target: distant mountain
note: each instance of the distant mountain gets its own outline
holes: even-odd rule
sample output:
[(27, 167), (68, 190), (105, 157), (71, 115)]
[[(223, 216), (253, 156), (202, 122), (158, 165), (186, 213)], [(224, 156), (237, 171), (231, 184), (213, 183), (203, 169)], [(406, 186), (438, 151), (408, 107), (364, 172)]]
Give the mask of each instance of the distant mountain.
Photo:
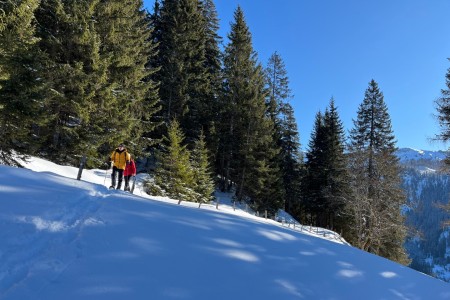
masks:
[(412, 261), (411, 267), (417, 270), (445, 281), (450, 282), (450, 228), (443, 226), (444, 221), (450, 220), (450, 215), (441, 206), (449, 202), (450, 194), (450, 176), (443, 172), (443, 162), (447, 153), (443, 151), (430, 151), (401, 148), (397, 153), (403, 168), (403, 186), (409, 202), (403, 209), (406, 218), (406, 222), (410, 230), (410, 235), (406, 242), (405, 246)]
[(399, 158), (401, 163), (424, 160), (431, 161), (435, 161), (440, 162), (445, 159), (446, 155), (446, 151), (436, 151), (420, 150), (409, 148), (400, 148), (396, 153), (396, 154)]

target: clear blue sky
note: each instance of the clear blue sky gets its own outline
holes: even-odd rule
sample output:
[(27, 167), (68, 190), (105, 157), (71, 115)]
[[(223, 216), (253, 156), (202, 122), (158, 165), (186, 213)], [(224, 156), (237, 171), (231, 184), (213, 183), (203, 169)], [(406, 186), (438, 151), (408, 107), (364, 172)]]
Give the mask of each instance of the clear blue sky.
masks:
[[(302, 150), (307, 148), (316, 112), (325, 109), (333, 96), (347, 132), (353, 127), (352, 119), (356, 118), (357, 110), (364, 97), (364, 93), (371, 78), (378, 82), (391, 116), (394, 133), (397, 138), (397, 146), (428, 150), (445, 150), (449, 145), (430, 141), (439, 130), (435, 114), (434, 100), (440, 96), (440, 90), (445, 87), (445, 75), (450, 65), (450, 24), (449, 20), (450, 0), (380, 0), (376, 1), (360, 0), (268, 0), (214, 0), (221, 25), (219, 33), (223, 38), (224, 45), (228, 43), (227, 37), (235, 10), (239, 4), (243, 10), (253, 38), (253, 46), (261, 63), (265, 66), (271, 54), (277, 51), (284, 60), (294, 96), (291, 102), (294, 108), (301, 138)], [(147, 0), (146, 4), (150, 11), (154, 1)]]

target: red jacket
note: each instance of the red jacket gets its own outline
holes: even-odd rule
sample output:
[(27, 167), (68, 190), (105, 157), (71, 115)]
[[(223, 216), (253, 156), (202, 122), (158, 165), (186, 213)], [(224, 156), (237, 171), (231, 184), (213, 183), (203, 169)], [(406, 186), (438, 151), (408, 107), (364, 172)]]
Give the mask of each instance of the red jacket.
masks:
[(127, 164), (125, 169), (124, 172), (124, 176), (131, 176), (129, 175), (135, 176), (136, 174), (136, 168), (135, 163), (133, 159), (132, 160), (131, 158), (130, 163)]

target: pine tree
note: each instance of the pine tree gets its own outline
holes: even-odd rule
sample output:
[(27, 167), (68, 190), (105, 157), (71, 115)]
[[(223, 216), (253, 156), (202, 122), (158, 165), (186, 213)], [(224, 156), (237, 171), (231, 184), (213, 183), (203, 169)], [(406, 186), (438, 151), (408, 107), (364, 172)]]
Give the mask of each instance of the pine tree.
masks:
[(0, 163), (11, 165), (17, 164), (13, 156), (13, 150), (21, 154), (33, 154), (40, 141), (34, 138), (33, 131), (33, 125), (41, 119), (42, 93), (44, 85), (39, 79), (39, 73), (42, 68), (42, 55), (36, 47), (38, 40), (35, 36), (35, 22), (34, 13), (40, 2), (35, 0), (19, 1), (7, 1), (1, 2), (0, 11), (0, 138)]
[(344, 154), (345, 142), (345, 134), (343, 125), (341, 121), (333, 97), (324, 116), (324, 120), (326, 135), (326, 151), (327, 179), (326, 194), (328, 205), (327, 227), (332, 228), (338, 232), (347, 231), (349, 224), (352, 220), (347, 210), (346, 204), (351, 198), (351, 192), (349, 182), (350, 177), (347, 168), (347, 160)]
[(184, 144), (184, 135), (180, 128), (178, 121), (175, 120), (169, 125), (167, 135), (164, 139), (164, 147), (158, 156), (158, 162), (154, 177), (154, 181), (146, 183), (147, 193), (166, 196), (182, 201), (194, 201), (201, 197), (194, 191), (195, 187), (194, 172), (190, 162), (190, 152)]
[(316, 117), (315, 127), (311, 139), (306, 163), (307, 175), (305, 178), (305, 191), (307, 208), (309, 208), (311, 215), (317, 226), (332, 228), (338, 231), (344, 230), (349, 219), (345, 204), (350, 198), (349, 175), (347, 171), (347, 165), (344, 153), (345, 136), (343, 126), (338, 114), (334, 99), (331, 99), (324, 115), (318, 113)]
[[(38, 47), (47, 55), (47, 71), (41, 76), (49, 85), (45, 106), (48, 115), (44, 125), (39, 127), (39, 135), (43, 137), (47, 145), (43, 153), (54, 160), (72, 164), (77, 163), (76, 156), (83, 155), (95, 158), (108, 154), (117, 142), (128, 141), (128, 146), (137, 155), (141, 154), (148, 144), (148, 140), (144, 136), (155, 127), (150, 118), (157, 110), (156, 84), (148, 79), (154, 70), (148, 67), (149, 61), (156, 53), (150, 38), (151, 30), (148, 17), (142, 8), (142, 0), (117, 1), (83, 0), (77, 1), (43, 0), (36, 14), (39, 24), (38, 36), (41, 40)], [(88, 160), (98, 165), (102, 161)]]
[(314, 221), (317, 226), (324, 226), (324, 220), (319, 221), (319, 215), (323, 215), (327, 209), (328, 205), (326, 197), (324, 195), (324, 187), (326, 187), (327, 174), (326, 163), (326, 137), (324, 119), (323, 114), (319, 111), (316, 115), (314, 125), (306, 154), (306, 162), (305, 164), (306, 172), (303, 183), (304, 197), (304, 206), (311, 225)]
[(210, 168), (210, 164), (208, 155), (208, 151), (206, 146), (205, 137), (201, 131), (199, 138), (195, 143), (194, 147), (192, 151), (192, 160), (191, 164), (193, 168), (194, 178), (195, 184), (194, 191), (200, 196), (195, 200), (200, 203), (206, 203), (210, 202), (213, 198), (214, 188), (215, 190), (214, 182)]
[(210, 111), (204, 108), (208, 106), (208, 101), (212, 101), (208, 86), (208, 73), (206, 61), (206, 46), (207, 40), (206, 29), (207, 25), (201, 4), (198, 0), (164, 0), (160, 11), (159, 33), (159, 53), (157, 58), (161, 68), (157, 76), (161, 84), (159, 92), (162, 103), (161, 115), (166, 122), (172, 119), (178, 120), (186, 136), (188, 142), (193, 142), (198, 136), (201, 128), (208, 125), (204, 113)]
[(276, 160), (279, 150), (273, 139), (274, 123), (268, 116), (265, 103), (265, 80), (262, 68), (257, 62), (256, 54), (253, 50), (250, 31), (245, 21), (242, 9), (237, 7), (229, 36), (230, 43), (225, 47), (224, 68), (224, 92), (222, 100), (221, 129), (221, 139), (219, 147), (219, 157), (223, 182), (234, 182), (236, 186), (236, 199), (240, 201), (248, 198), (252, 200), (256, 209), (260, 211), (267, 210), (269, 214), (275, 214), (282, 204), (282, 191), (280, 171)]
[(40, 39), (39, 46), (42, 52), (46, 53), (46, 68), (42, 75), (42, 80), (48, 85), (44, 107), (46, 111), (45, 123), (39, 127), (39, 134), (45, 142), (46, 147), (41, 149), (41, 153), (54, 161), (74, 164), (78, 162), (75, 156), (83, 154), (92, 154), (91, 141), (88, 135), (89, 131), (86, 126), (90, 121), (90, 113), (94, 108), (94, 102), (97, 86), (106, 79), (102, 76), (103, 65), (99, 59), (98, 52), (100, 41), (94, 30), (93, 17), (95, 10), (96, 1), (77, 1), (43, 0), (36, 12), (36, 17), (39, 24), (37, 34)]
[(361, 249), (383, 256), (401, 263), (408, 263), (403, 244), (406, 235), (406, 231), (403, 218), (400, 211), (400, 207), (406, 200), (400, 186), (401, 180), (398, 159), (395, 155), (396, 148), (395, 143), (395, 137), (392, 130), (390, 117), (383, 96), (376, 83), (373, 79), (365, 93), (365, 97), (358, 110), (358, 116), (350, 133), (349, 154), (349, 164), (352, 177), (351, 181), (354, 198), (349, 204), (355, 216), (355, 229), (356, 239), (351, 241)]
[[(448, 68), (446, 76), (446, 84), (447, 88), (441, 90), (441, 96), (436, 102), (437, 110), (438, 114), (437, 116), (441, 129), (441, 133), (436, 137), (440, 140), (446, 142), (450, 141), (450, 68)], [(450, 153), (449, 155), (446, 160), (446, 164), (450, 167)], [(448, 151), (450, 152), (450, 147)]]
[(205, 139), (210, 155), (210, 164), (214, 166), (217, 156), (219, 135), (217, 131), (220, 109), (218, 100), (221, 90), (222, 79), (221, 74), (221, 55), (220, 45), (223, 39), (218, 35), (219, 25), (219, 21), (215, 5), (212, 0), (200, 0), (202, 10), (202, 14), (206, 23), (205, 26), (205, 63), (207, 78), (207, 87), (205, 91), (205, 102), (202, 108), (202, 116), (198, 123), (203, 129), (205, 133)]
[(300, 139), (296, 121), (294, 115), (294, 111), (292, 107), (289, 103), (285, 103), (281, 109), (282, 115), (280, 126), (281, 131), (280, 136), (280, 153), (282, 160), (281, 167), (285, 192), (285, 210), (289, 213), (300, 218), (302, 209), (301, 197), (302, 193), (301, 188), (301, 182), (304, 175), (304, 170), (303, 155), (300, 150)]
[(265, 72), (268, 95), (266, 100), (266, 104), (268, 108), (268, 115), (274, 124), (274, 139), (280, 149), (277, 159), (282, 174), (283, 182), (283, 194), (284, 209), (290, 213), (295, 215), (295, 209), (299, 209), (300, 187), (302, 160), (299, 150), (300, 148), (299, 136), (292, 106), (288, 102), (292, 97), (285, 65), (280, 55), (276, 51), (269, 59)]
[[(103, 140), (103, 147), (109, 148), (121, 141), (126, 141), (137, 157), (144, 154), (153, 141), (149, 138), (158, 123), (153, 121), (153, 117), (159, 110), (158, 85), (153, 79), (153, 75), (158, 69), (151, 63), (156, 57), (156, 46), (152, 39), (151, 17), (143, 8), (142, 0), (112, 0), (110, 1), (102, 1), (97, 5), (95, 17), (97, 21), (96, 28), (101, 41), (99, 52), (101, 60), (107, 63), (106, 74), (108, 79), (106, 85), (102, 88), (98, 102), (105, 105), (106, 110), (100, 111), (106, 118), (97, 123), (102, 125), (98, 134), (108, 138)], [(99, 114), (99, 111), (94, 111), (94, 114)], [(110, 134), (111, 130), (114, 134)]]

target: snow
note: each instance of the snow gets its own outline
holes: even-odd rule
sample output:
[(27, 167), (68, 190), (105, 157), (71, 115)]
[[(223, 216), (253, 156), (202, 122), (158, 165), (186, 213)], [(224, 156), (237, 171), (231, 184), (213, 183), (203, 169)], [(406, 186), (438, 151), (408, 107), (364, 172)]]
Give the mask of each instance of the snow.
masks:
[(336, 234), (324, 230), (259, 218), (238, 207), (234, 210), (227, 200), (227, 194), (219, 194), (220, 204), (218, 210), (214, 204), (201, 206), (170, 199), (145, 195), (138, 185), (134, 195), (121, 191), (107, 190), (110, 180), (103, 170), (84, 170), (81, 182), (75, 179), (79, 170), (75, 168), (57, 165), (38, 159), (32, 159), (25, 170), (0, 165), (0, 299), (109, 299), (302, 299), (450, 299), (450, 285), (385, 259), (361, 251), (336, 238)]
[(444, 151), (435, 151), (421, 150), (409, 148), (400, 148), (396, 153), (396, 154), (399, 158), (402, 163), (409, 161), (415, 161), (424, 159), (432, 161), (441, 161), (445, 159), (446, 157), (446, 152)]

